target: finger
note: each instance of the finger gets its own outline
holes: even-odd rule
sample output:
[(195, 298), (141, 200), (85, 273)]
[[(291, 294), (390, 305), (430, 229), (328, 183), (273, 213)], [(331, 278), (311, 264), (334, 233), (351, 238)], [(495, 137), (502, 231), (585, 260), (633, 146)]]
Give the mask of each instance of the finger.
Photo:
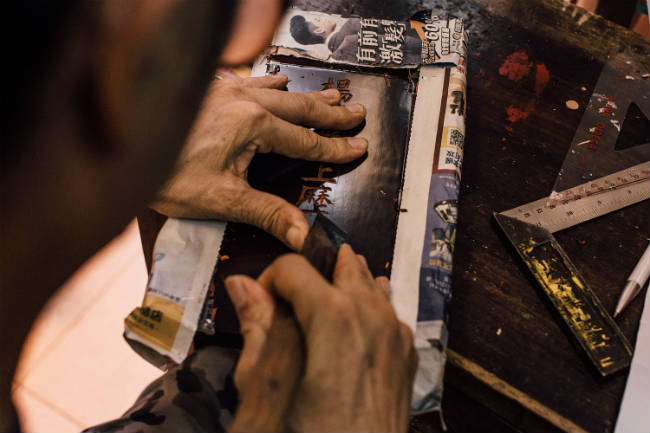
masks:
[[(341, 98), (341, 93), (336, 89), (328, 89), (315, 92), (307, 92), (303, 95), (308, 95), (316, 98), (320, 100), (329, 105), (339, 105)], [(364, 110), (364, 116), (365, 114), (365, 107), (360, 104), (355, 104), (361, 106)], [(355, 105), (354, 103), (350, 105)]]
[(225, 282), (226, 289), (232, 301), (240, 323), (241, 332), (244, 338), (244, 345), (235, 370), (234, 380), (237, 387), (240, 391), (245, 388), (253, 368), (257, 362), (267, 337), (268, 331), (271, 325), (274, 308), (274, 302), (272, 296), (261, 285), (251, 278), (243, 275), (229, 276)]
[(365, 108), (360, 104), (354, 104), (343, 106), (337, 105), (340, 99), (340, 93), (335, 89), (329, 89), (319, 92), (299, 93), (266, 89), (254, 89), (247, 93), (253, 100), (264, 107), (276, 116), (295, 124), (318, 128), (344, 130), (353, 128), (362, 122), (366, 114)]
[(374, 279), (377, 287), (385, 294), (388, 299), (390, 299), (391, 294), (392, 290), (389, 279), (385, 276), (381, 276)]
[(292, 306), (297, 319), (306, 334), (309, 333), (315, 314), (322, 310), (326, 304), (326, 299), (336, 292), (313, 266), (303, 256), (295, 254), (287, 254), (277, 259), (268, 267), (262, 273), (258, 278), (258, 282), (266, 289), (288, 301)]
[(359, 254), (357, 254), (357, 259), (361, 262), (363, 266), (368, 267), (367, 261), (365, 257), (363, 255)]
[(230, 190), (229, 194), (233, 199), (227, 203), (228, 207), (228, 221), (241, 222), (253, 225), (266, 231), (296, 251), (300, 251), (309, 230), (309, 225), (302, 211), (282, 198), (272, 194), (256, 190), (251, 187), (244, 180), (236, 178), (232, 182), (238, 184)]
[(158, 202), (154, 203), (157, 209), (170, 216), (192, 218), (210, 218), (253, 225), (266, 231), (294, 250), (300, 251), (309, 230), (308, 223), (303, 213), (295, 206), (275, 195), (255, 190), (243, 179), (235, 175), (230, 174), (219, 179), (219, 183), (213, 187), (218, 188), (218, 192), (203, 191), (188, 198), (193, 205), (192, 212), (187, 212), (186, 208), (173, 203)]
[(258, 151), (262, 153), (272, 151), (289, 157), (316, 161), (342, 163), (351, 161), (360, 157), (366, 153), (368, 144), (365, 139), (356, 137), (342, 138), (343, 137), (330, 138), (322, 136), (306, 128), (294, 124), (269, 114), (257, 130), (257, 135), (255, 141), (258, 147)]
[(268, 75), (260, 77), (250, 77), (243, 80), (243, 83), (246, 87), (260, 89), (285, 89), (288, 82), (288, 76), (280, 74), (276, 74), (274, 75)]
[(335, 286), (343, 288), (347, 290), (370, 290), (374, 289), (374, 282), (371, 274), (367, 267), (359, 259), (349, 244), (344, 244), (340, 246), (333, 275), (333, 281)]

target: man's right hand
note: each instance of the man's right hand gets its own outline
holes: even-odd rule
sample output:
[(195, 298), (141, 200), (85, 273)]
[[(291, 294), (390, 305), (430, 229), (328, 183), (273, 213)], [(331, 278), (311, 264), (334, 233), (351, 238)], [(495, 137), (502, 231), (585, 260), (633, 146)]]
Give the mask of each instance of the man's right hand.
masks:
[(231, 276), (226, 281), (226, 287), (235, 305), (245, 338), (245, 343), (235, 376), (235, 382), (241, 392), (245, 386), (263, 346), (273, 315), (273, 295), (283, 298), (291, 304), (305, 339), (306, 349), (305, 373), (294, 399), (286, 424), (295, 431), (407, 431), (410, 398), (417, 361), (411, 329), (399, 321), (389, 301), (390, 285), (385, 277), (373, 278), (362, 256), (357, 256), (348, 244), (340, 248), (332, 284), (328, 283), (301, 255), (286, 255), (279, 258), (263, 272), (257, 281), (245, 276)]
[(329, 138), (318, 134), (308, 128), (347, 130), (358, 125), (365, 119), (366, 109), (358, 104), (339, 106), (341, 95), (335, 88), (319, 92), (296, 93), (283, 90), (289, 81), (285, 75), (276, 75), (243, 79), (235, 77), (215, 81), (209, 90), (190, 134), (178, 159), (175, 172), (160, 191), (151, 207), (164, 215), (181, 218), (217, 219), (254, 225), (265, 230), (296, 251), (300, 250), (309, 228), (303, 212), (294, 205), (275, 195), (253, 189), (247, 182), (247, 169), (255, 154), (273, 152), (290, 157), (314, 161), (342, 163), (351, 161), (365, 155), (368, 144), (365, 139), (356, 137), (342, 138)]

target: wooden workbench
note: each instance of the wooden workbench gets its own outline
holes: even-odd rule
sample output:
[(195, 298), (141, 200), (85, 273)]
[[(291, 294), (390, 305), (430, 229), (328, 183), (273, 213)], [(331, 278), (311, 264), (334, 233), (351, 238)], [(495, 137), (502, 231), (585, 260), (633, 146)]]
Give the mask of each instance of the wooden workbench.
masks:
[[(539, 431), (562, 430), (613, 431), (627, 375), (597, 380), (565, 335), (526, 272), (493, 223), (490, 213), (508, 209), (548, 195), (605, 61), (624, 46), (629, 46), (648, 66), (650, 45), (636, 34), (562, 1), (443, 1), (438, 13), (463, 11), (469, 33), (467, 138), (461, 191), (453, 279), (453, 298), (449, 338), (449, 351), (443, 407), (446, 420), (454, 431), (507, 431), (508, 426), (515, 430)], [(609, 311), (613, 310), (623, 284), (648, 242), (649, 207), (647, 201), (556, 234), (558, 240)], [(532, 79), (513, 82), (498, 72), (508, 55), (524, 51), (532, 62), (546, 65), (551, 77), (528, 117), (511, 123), (507, 118), (507, 106), (523, 107), (536, 96)], [(617, 321), (628, 338), (634, 344), (642, 306), (641, 295)], [(580, 108), (574, 111), (565, 107), (566, 100), (578, 101)], [(416, 421), (416, 430), (425, 431), (428, 423)]]
[[(650, 45), (638, 35), (560, 0), (468, 0), (395, 2), (387, 0), (336, 1), (304, 0), (293, 2), (306, 9), (404, 20), (420, 8), (432, 9), (440, 16), (452, 15), (464, 17), (469, 34), (467, 131), (453, 274), (453, 296), (443, 408), (444, 419), (451, 431), (613, 431), (627, 373), (599, 381), (572, 345), (493, 222), (492, 214), (548, 195), (605, 61), (624, 46), (630, 47), (648, 66)], [(606, 307), (611, 312), (627, 276), (647, 244), (650, 210), (646, 201), (562, 232), (555, 236)], [(549, 82), (536, 93), (534, 76), (512, 81), (498, 72), (507, 57), (516, 52), (523, 53), (536, 65), (542, 64), (549, 72)], [(634, 345), (642, 306), (641, 295), (617, 321), (625, 334)], [(410, 429), (417, 432), (440, 431), (438, 415), (416, 416)], [(146, 255), (150, 251), (157, 224), (141, 222)], [(507, 106), (525, 110), (533, 99), (533, 109), (515, 121), (508, 120)], [(579, 110), (569, 110), (565, 104), (568, 99), (578, 102)]]

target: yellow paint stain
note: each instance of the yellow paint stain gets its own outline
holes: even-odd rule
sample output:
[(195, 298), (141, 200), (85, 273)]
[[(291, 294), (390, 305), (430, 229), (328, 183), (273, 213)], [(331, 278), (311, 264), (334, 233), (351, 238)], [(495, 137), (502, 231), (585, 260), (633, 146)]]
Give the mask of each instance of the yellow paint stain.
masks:
[(576, 278), (578, 277), (574, 275), (572, 276), (572, 280), (577, 287), (584, 290), (584, 286), (580, 280), (580, 279)]
[(552, 257), (548, 260), (532, 256), (534, 246), (523, 250), (528, 262), (541, 285), (554, 302), (559, 312), (566, 321), (572, 324), (573, 329), (579, 334), (581, 340), (592, 350), (605, 347), (609, 344), (610, 337), (602, 333), (602, 329), (591, 323), (592, 316), (583, 309), (584, 304), (575, 293), (585, 290), (585, 286), (575, 274), (569, 278), (551, 275), (552, 265), (562, 262), (558, 257)]
[(609, 356), (608, 357), (601, 359), (600, 362), (601, 367), (605, 368), (614, 364), (614, 360)]

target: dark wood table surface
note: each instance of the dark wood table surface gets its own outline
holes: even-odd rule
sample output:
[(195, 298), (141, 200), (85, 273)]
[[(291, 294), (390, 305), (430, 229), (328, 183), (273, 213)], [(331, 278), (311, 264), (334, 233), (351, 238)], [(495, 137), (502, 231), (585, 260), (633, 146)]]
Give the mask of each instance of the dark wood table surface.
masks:
[[(462, 0), (393, 2), (387, 0), (335, 1), (302, 0), (295, 3), (307, 9), (404, 20), (423, 7), (443, 17), (450, 15), (464, 18), (469, 35), (466, 142), (453, 273), (453, 295), (443, 407), (444, 418), (451, 431), (613, 431), (628, 372), (598, 380), (574, 347), (493, 221), (492, 212), (505, 210), (548, 195), (604, 64), (614, 54), (627, 47), (648, 67), (650, 44), (635, 33), (559, 0)], [(626, 279), (649, 241), (650, 209), (646, 201), (555, 234), (558, 240), (605, 307), (612, 312)], [(549, 72), (549, 82), (536, 92), (534, 74), (513, 82), (498, 72), (508, 56), (523, 52), (534, 65), (542, 64)], [(616, 321), (634, 345), (642, 307), (643, 292)], [(147, 261), (161, 220), (148, 215), (139, 219)], [(417, 432), (440, 431), (438, 414), (415, 417), (410, 428)], [(533, 105), (526, 118), (510, 121), (505, 108), (511, 106), (523, 110)], [(565, 104), (568, 99), (578, 102), (579, 110), (569, 110)]]

